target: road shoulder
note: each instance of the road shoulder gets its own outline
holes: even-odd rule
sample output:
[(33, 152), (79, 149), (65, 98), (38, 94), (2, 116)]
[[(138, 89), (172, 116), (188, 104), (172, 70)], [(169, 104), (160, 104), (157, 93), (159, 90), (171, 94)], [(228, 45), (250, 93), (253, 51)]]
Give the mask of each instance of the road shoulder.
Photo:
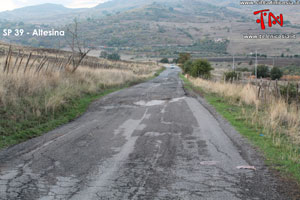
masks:
[(264, 194), (260, 194), (262, 199), (299, 199), (300, 196), (299, 187), (295, 181), (291, 180), (283, 177), (276, 171), (268, 167), (268, 166), (265, 162), (266, 158), (264, 156), (262, 151), (258, 147), (253, 144), (246, 138), (237, 131), (231, 123), (220, 114), (217, 111), (215, 107), (208, 103), (203, 94), (194, 88), (187, 86), (189, 87), (184, 87), (187, 96), (193, 97), (199, 101), (212, 115), (215, 119), (219, 122), (220, 126), (224, 132), (230, 139), (234, 145), (238, 148), (241, 155), (249, 164), (255, 166), (257, 170), (255, 172), (254, 177), (248, 180), (241, 179), (241, 189), (245, 184), (251, 190), (247, 191), (244, 191), (246, 196), (252, 197), (251, 194), (260, 191), (265, 191)]

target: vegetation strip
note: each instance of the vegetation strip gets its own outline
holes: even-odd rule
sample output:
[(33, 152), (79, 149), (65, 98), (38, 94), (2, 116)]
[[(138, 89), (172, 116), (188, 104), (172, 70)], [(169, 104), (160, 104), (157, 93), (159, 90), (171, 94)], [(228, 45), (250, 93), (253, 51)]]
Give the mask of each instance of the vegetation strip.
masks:
[[(258, 147), (263, 154), (266, 160), (265, 161), (271, 168), (279, 171), (281, 175), (286, 178), (295, 180), (299, 185), (300, 181), (300, 166), (297, 157), (299, 158), (300, 152), (300, 148), (296, 145), (291, 144), (285, 137), (281, 138), (279, 145), (274, 144), (274, 137), (269, 136), (268, 134), (264, 134), (264, 129), (258, 125), (256, 126), (247, 121), (247, 119), (243, 116), (245, 111), (241, 110), (246, 108), (231, 103), (224, 98), (217, 94), (213, 93), (203, 90), (203, 88), (195, 86), (187, 79), (181, 74), (181, 77), (184, 82), (184, 87), (189, 90), (192, 90), (198, 93), (201, 93), (204, 97), (216, 110), (218, 112), (234, 126), (238, 132), (247, 138), (254, 146)], [(255, 107), (247, 106), (248, 111), (255, 109)]]
[[(141, 80), (130, 81), (125, 84), (109, 87), (105, 89), (101, 89), (100, 92), (94, 93), (89, 93), (83, 94), (75, 98), (70, 99), (63, 107), (55, 112), (44, 115), (39, 117), (35, 117), (16, 122), (12, 120), (6, 119), (2, 119), (3, 121), (1, 123), (9, 124), (5, 130), (5, 127), (0, 127), (0, 132), (6, 132), (7, 134), (1, 136), (0, 145), (0, 149), (16, 144), (41, 135), (73, 120), (83, 114), (86, 110), (90, 104), (92, 102), (102, 97), (111, 93), (131, 86), (151, 79), (157, 76), (166, 69), (163, 67), (156, 72), (155, 75), (149, 78), (139, 79)], [(14, 127), (15, 130), (11, 130), (10, 127)]]

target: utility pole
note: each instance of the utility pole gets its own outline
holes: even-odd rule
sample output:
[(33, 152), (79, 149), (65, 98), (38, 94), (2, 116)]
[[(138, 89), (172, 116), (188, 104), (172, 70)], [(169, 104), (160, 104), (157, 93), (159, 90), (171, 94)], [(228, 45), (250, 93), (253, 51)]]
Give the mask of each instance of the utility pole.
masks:
[[(233, 47), (233, 42), (232, 31), (232, 21), (230, 21), (230, 29), (229, 38), (230, 42), (232, 45)], [(232, 69), (235, 73), (235, 52), (234, 47), (232, 50), (233, 58)]]
[(255, 75), (257, 81), (257, 48), (256, 51), (256, 55), (255, 68)]
[(235, 73), (235, 54), (233, 54), (233, 63), (232, 68)]

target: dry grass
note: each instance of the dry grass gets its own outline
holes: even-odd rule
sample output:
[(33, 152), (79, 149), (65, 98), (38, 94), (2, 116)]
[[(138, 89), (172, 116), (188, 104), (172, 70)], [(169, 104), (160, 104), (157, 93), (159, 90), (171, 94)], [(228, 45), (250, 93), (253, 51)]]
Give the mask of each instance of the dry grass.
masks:
[(54, 111), (55, 109), (60, 107), (68, 101), (68, 99), (78, 97), (84, 93), (96, 93), (104, 89), (123, 84), (148, 77), (153, 74), (138, 75), (129, 70), (111, 69), (100, 69), (80, 68), (73, 74), (60, 72), (58, 71), (43, 73), (38, 75), (33, 72), (29, 72), (24, 74), (21, 72), (13, 74), (0, 74), (0, 105), (5, 108), (10, 107), (18, 107), (26, 102), (31, 109), (31, 111), (37, 111), (38, 113), (42, 110), (46, 111), (50, 109)]
[[(295, 103), (291, 104), (286, 103), (286, 101), (280, 98), (276, 98), (273, 96), (268, 96), (267, 101), (262, 100), (257, 97), (257, 89), (254, 85), (246, 84), (248, 85), (217, 82), (210, 81), (197, 78), (197, 79), (190, 78), (190, 80), (194, 85), (202, 88), (206, 91), (216, 93), (220, 95), (228, 100), (232, 103), (240, 105), (251, 105), (257, 108), (251, 113), (245, 113), (246, 118), (248, 115), (248, 120), (254, 124), (258, 124), (265, 129), (266, 133), (270, 134), (276, 138), (279, 133), (287, 135), (291, 142), (296, 144), (300, 144), (300, 111)], [(278, 139), (277, 143), (281, 143)]]
[(226, 82), (215, 82), (202, 79), (199, 78), (195, 79), (191, 78), (190, 81), (197, 86), (200, 86), (206, 90), (212, 92), (217, 93), (227, 98), (233, 102), (242, 102), (248, 105), (254, 105), (259, 106), (260, 102), (260, 101), (257, 97), (257, 92), (254, 86), (248, 84), (246, 85), (238, 84), (234, 84)]
[[(73, 73), (71, 73), (68, 65), (64, 65), (68, 59), (69, 55), (64, 52), (58, 55), (41, 53), (35, 52), (29, 63), (25, 73), (24, 71), (29, 51), (24, 51), (25, 56), (18, 71), (18, 65), (15, 66), (18, 50), (13, 48), (13, 52), (10, 62), (10, 68), (4, 72), (4, 64), (7, 57), (3, 55), (0, 60), (0, 136), (6, 136), (11, 129), (20, 122), (31, 119), (42, 118), (48, 114), (52, 114), (67, 106), (72, 100), (77, 99), (87, 94), (96, 94), (110, 88), (124, 85), (128, 83), (137, 82), (153, 76), (160, 67), (155, 64), (151, 64), (119, 62), (107, 61), (102, 59), (87, 57), (79, 68)], [(37, 71), (45, 55), (49, 58), (41, 70)], [(18, 63), (20, 62), (20, 57)]]

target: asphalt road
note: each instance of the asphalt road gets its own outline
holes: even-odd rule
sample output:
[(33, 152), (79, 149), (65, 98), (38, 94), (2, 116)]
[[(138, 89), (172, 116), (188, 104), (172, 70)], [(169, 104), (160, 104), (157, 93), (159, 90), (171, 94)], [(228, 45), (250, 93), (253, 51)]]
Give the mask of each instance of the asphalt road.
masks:
[[(7, 149), (0, 152), (0, 200), (16, 199), (29, 200), (40, 199), (44, 200), (57, 199), (91, 200), (98, 199), (139, 199), (143, 200), (161, 199), (165, 200), (214, 199), (230, 200), (239, 199), (290, 199), (280, 190), (281, 185), (265, 166), (259, 154), (224, 120), (202, 99), (187, 95), (178, 76), (179, 68), (173, 69), (169, 68), (158, 77), (150, 81), (109, 95), (93, 103), (85, 114), (72, 122), (42, 136)], [(241, 165), (253, 165), (258, 170), (236, 169)]]

